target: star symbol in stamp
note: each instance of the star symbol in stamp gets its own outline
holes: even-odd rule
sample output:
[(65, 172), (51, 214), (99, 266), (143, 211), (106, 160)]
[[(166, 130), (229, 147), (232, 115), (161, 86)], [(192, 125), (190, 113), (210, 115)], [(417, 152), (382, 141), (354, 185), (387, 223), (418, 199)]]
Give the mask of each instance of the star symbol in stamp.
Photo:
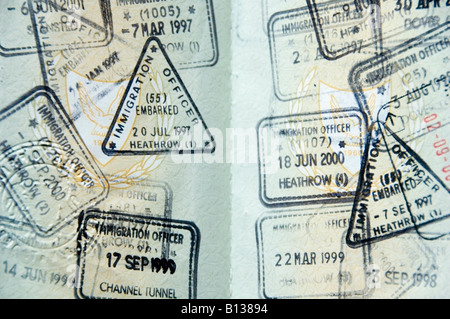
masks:
[(353, 33), (357, 34), (358, 32), (359, 34), (360, 28), (358, 26), (354, 26), (353, 31)]
[(338, 145), (339, 145), (340, 148), (345, 148), (346, 144), (345, 141), (340, 141)]
[(384, 94), (386, 91), (386, 87), (385, 89), (384, 85), (383, 85), (377, 88), (377, 94), (385, 95)]
[(294, 40), (292, 39), (290, 39), (288, 43), (289, 46), (293, 46), (294, 44)]
[(29, 125), (27, 126), (34, 128), (36, 128), (38, 125), (38, 121), (37, 123), (36, 119), (33, 119), (29, 120)]
[(353, 235), (353, 240), (356, 241), (360, 241), (361, 239), (361, 238), (360, 234), (356, 233), (354, 234)]
[(78, 190), (78, 187), (75, 185), (77, 184), (71, 183), (69, 187), (70, 187), (73, 192), (74, 190), (74, 192)]
[(128, 22), (130, 18), (131, 20), (131, 16), (129, 12), (130, 11), (125, 11), (124, 14), (124, 20), (125, 18)]
[(188, 10), (190, 14), (195, 14), (196, 9), (195, 8), (193, 4), (192, 6), (190, 6)]
[(111, 141), (109, 144), (109, 148), (112, 150), (116, 149), (116, 144), (115, 143)]
[(156, 53), (158, 50), (158, 49), (154, 44), (151, 48), (152, 53)]
[(382, 131), (378, 126), (378, 128), (374, 130), (375, 134), (375, 137), (378, 137), (382, 135)]

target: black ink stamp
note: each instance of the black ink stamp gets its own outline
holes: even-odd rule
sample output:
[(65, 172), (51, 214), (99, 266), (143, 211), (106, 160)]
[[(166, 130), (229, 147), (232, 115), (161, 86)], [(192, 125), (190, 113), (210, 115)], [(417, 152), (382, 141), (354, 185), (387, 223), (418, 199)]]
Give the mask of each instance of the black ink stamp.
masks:
[[(96, 210), (86, 211), (80, 220), (78, 259), (80, 288), (76, 290), (76, 297), (89, 299), (104, 298), (139, 298), (192, 299), (196, 298), (198, 252), (199, 254), (200, 232), (196, 225), (190, 222), (109, 212), (103, 212)], [(164, 243), (170, 243), (170, 250), (168, 256), (162, 258), (161, 253)]]
[[(308, 6), (314, 26), (316, 35), (322, 55), (329, 60), (336, 60), (348, 54), (360, 51), (363, 49), (372, 50), (374, 54), (379, 54), (381, 51), (382, 40), (380, 14), (381, 9), (378, 0), (361, 1), (347, 0), (336, 2), (308, 0)], [(328, 13), (333, 10), (333, 15)], [(373, 48), (367, 49), (373, 45)], [(319, 2), (321, 6), (316, 3)]]
[[(108, 183), (86, 149), (72, 123), (57, 99), (47, 87), (37, 87), (16, 102), (0, 111), (0, 121), (2, 125), (2, 140), (0, 144), (0, 178), (3, 191), (7, 191), (21, 212), (26, 223), (31, 225), (35, 233), (42, 237), (55, 236), (61, 229), (69, 224), (73, 225), (79, 212), (90, 205), (94, 205), (104, 199), (108, 192)], [(24, 123), (20, 127), (14, 123)]]
[[(371, 119), (372, 123), (377, 121), (379, 116), (377, 109), (374, 114), (369, 108), (368, 97), (364, 92), (367, 88), (375, 87), (377, 84), (386, 82), (395, 75), (400, 76), (405, 76), (404, 82), (411, 82), (412, 78), (408, 77), (407, 73), (413, 73), (412, 71), (419, 63), (422, 68), (434, 54), (438, 54), (442, 51), (449, 47), (448, 32), (450, 26), (450, 22), (448, 22), (408, 41), (401, 45), (395, 47), (390, 51), (381, 55), (362, 62), (355, 65), (349, 75), (349, 82), (360, 107)], [(410, 103), (419, 98), (423, 97), (421, 90), (426, 88), (427, 83), (423, 83), (418, 87), (411, 87), (406, 90), (401, 87), (395, 87), (390, 91), (394, 91), (392, 98), (387, 105), (381, 105), (380, 108), (386, 109), (386, 106), (392, 106), (397, 109), (400, 107), (399, 101), (405, 99)], [(438, 73), (442, 70), (432, 70), (433, 73)], [(424, 77), (421, 68), (419, 76)], [(394, 94), (402, 91), (406, 94)], [(386, 86), (379, 89), (386, 91)], [(439, 79), (441, 77), (436, 74)]]
[(263, 119), (258, 126), (258, 143), (260, 182), (260, 198), (263, 204), (271, 207), (309, 204), (314, 203), (351, 201), (355, 195), (356, 187), (356, 182), (361, 164), (361, 155), (363, 150), (365, 131), (365, 117), (354, 109), (348, 109), (341, 112), (330, 112), (297, 114)]
[(289, 298), (298, 298), (331, 297), (340, 298), (360, 296), (369, 294), (372, 289), (369, 282), (370, 276), (370, 248), (366, 247), (356, 250), (349, 248), (345, 243), (345, 234), (347, 229), (350, 212), (349, 205), (325, 209), (323, 208), (307, 212), (287, 211), (264, 214), (255, 224), (258, 252), (259, 291), (261, 296), (268, 299)]
[[(107, 156), (157, 155), (175, 153), (179, 154), (208, 153), (214, 152), (215, 143), (200, 113), (158, 38), (150, 37), (146, 43), (113, 120), (102, 145), (102, 150)], [(162, 82), (164, 85), (164, 89), (160, 87)]]
[(50, 50), (62, 50), (68, 46), (91, 47), (108, 45), (112, 38), (112, 25), (111, 12), (109, 0), (105, 1), (88, 1), (84, 0), (70, 1), (42, 0), (34, 1), (30, 0), (22, 3), (7, 0), (9, 4), (1, 7), (2, 21), (6, 21), (5, 25), (16, 26), (19, 21), (19, 28), (3, 33), (0, 39), (0, 54), (6, 56), (13, 56), (43, 52)]
[(159, 37), (165, 50), (171, 57), (173, 63), (179, 69), (185, 69), (214, 66), (218, 60), (219, 54), (213, 0), (191, 0), (189, 1), (178, 1), (174, 3), (160, 2), (154, 2), (149, 5), (145, 3), (122, 1), (113, 1), (111, 4), (112, 16), (115, 28), (114, 33), (114, 38), (126, 44), (130, 50), (135, 48), (138, 43), (138, 51), (148, 37)]
[[(339, 63), (323, 55), (318, 42), (313, 20), (307, 6), (296, 9), (275, 13), (271, 18), (268, 24), (269, 46), (270, 46), (274, 91), (277, 98), (282, 101), (293, 101), (308, 97), (300, 95), (302, 81), (313, 70), (317, 70), (317, 78), (314, 83), (318, 87), (321, 81), (330, 81), (329, 85), (340, 90), (346, 91), (350, 90), (347, 79), (339, 76), (330, 77), (329, 74), (345, 74), (359, 61), (364, 61), (373, 54), (360, 47), (357, 41), (351, 42), (342, 41), (342, 49), (343, 53), (339, 58)], [(326, 18), (331, 22), (330, 30), (334, 27), (345, 29), (352, 25), (351, 21), (341, 22), (333, 20), (333, 10), (340, 10), (340, 6), (335, 2), (331, 4), (321, 4), (317, 5), (326, 13)]]

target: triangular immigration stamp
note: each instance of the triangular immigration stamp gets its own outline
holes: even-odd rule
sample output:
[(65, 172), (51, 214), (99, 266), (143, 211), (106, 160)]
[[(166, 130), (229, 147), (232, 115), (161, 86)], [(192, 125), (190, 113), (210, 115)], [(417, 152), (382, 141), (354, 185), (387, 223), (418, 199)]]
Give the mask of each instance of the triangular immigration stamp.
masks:
[(188, 154), (205, 152), (212, 153), (215, 147), (214, 141), (199, 111), (164, 49), (159, 39), (155, 37), (150, 37), (145, 44), (141, 55), (111, 124), (102, 145), (103, 152), (108, 156), (119, 155), (130, 156), (134, 155), (165, 154), (171, 153)]

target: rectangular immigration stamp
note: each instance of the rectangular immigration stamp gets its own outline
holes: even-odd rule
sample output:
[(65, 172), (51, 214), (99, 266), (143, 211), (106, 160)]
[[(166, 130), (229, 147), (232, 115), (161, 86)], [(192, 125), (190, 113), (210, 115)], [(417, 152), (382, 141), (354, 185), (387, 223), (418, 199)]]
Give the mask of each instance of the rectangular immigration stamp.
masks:
[(367, 295), (370, 291), (368, 282), (370, 274), (369, 264), (370, 260), (368, 246), (361, 249), (353, 249), (348, 247), (345, 242), (345, 238), (350, 210), (348, 206), (322, 208), (306, 212), (291, 211), (264, 214), (256, 223), (256, 229), (258, 252), (259, 288), (261, 296), (265, 298), (305, 298), (332, 297), (341, 298)]
[(213, 0), (177, 0), (168, 2), (164, 1), (145, 1), (111, 0), (112, 18), (114, 22), (114, 36), (121, 42), (129, 45), (129, 51), (141, 48), (149, 37), (157, 35), (176, 66), (181, 69), (210, 66), (216, 65), (219, 55), (214, 12)]
[(120, 211), (124, 213), (135, 215), (142, 214), (148, 216), (170, 219), (172, 216), (173, 191), (168, 183), (154, 180), (134, 181), (131, 182), (127, 181), (120, 184), (114, 182), (118, 182), (114, 176), (107, 176), (110, 183), (110, 191), (106, 199), (97, 205), (96, 208), (106, 211)]
[[(317, 97), (321, 92), (317, 90), (322, 86), (326, 86), (340, 92), (352, 92), (351, 88), (348, 82), (348, 75), (356, 63), (364, 61), (373, 56), (373, 52), (359, 45), (357, 40), (351, 40), (342, 41), (342, 49), (346, 53), (337, 60), (330, 59), (323, 55), (316, 34), (314, 22), (307, 6), (295, 9), (279, 12), (272, 16), (268, 24), (268, 37), (270, 48), (274, 91), (277, 98), (282, 101), (304, 100), (309, 98), (308, 105), (317, 105)], [(346, 28), (352, 25), (352, 21), (335, 21), (329, 28), (337, 34), (336, 28)], [(306, 93), (303, 89), (304, 81), (312, 71), (315, 75)], [(326, 12), (328, 20), (333, 21), (333, 10), (329, 8)], [(347, 107), (352, 107), (356, 103), (349, 98)], [(333, 9), (337, 4), (332, 5), (319, 4), (319, 8), (331, 6)], [(340, 76), (330, 76), (331, 73)]]
[(260, 196), (262, 203), (268, 206), (281, 206), (325, 202), (335, 202), (345, 200), (351, 201), (355, 194), (361, 163), (361, 157), (365, 141), (365, 117), (353, 108), (336, 112), (325, 111), (321, 113), (292, 114), (288, 116), (273, 117), (264, 119), (258, 124), (258, 143), (260, 187)]
[[(26, 1), (4, 0), (0, 9), (0, 18), (5, 29), (0, 35), (0, 55), (11, 56), (36, 53), (40, 51), (55, 50), (61, 50), (71, 46), (91, 47), (108, 45), (112, 38), (112, 22), (109, 1), (65, 0), (32, 0)], [(34, 34), (39, 34), (40, 38), (36, 39)]]
[[(0, 110), (1, 133), (0, 150), (0, 179), (2, 192), (7, 192), (13, 202), (9, 201), (11, 207), (17, 206), (26, 222), (31, 225), (35, 233), (43, 237), (57, 237), (66, 233), (72, 237), (75, 233), (71, 231), (76, 227), (74, 221), (78, 216), (79, 212), (90, 205), (94, 205), (104, 199), (108, 192), (109, 188), (107, 181), (85, 147), (71, 121), (54, 94), (47, 87), (37, 87), (9, 106)], [(66, 230), (60, 230), (66, 226), (71, 226)], [(20, 127), (17, 123), (23, 123)]]
[(307, 1), (319, 46), (320, 51), (325, 58), (331, 60), (336, 60), (350, 53), (364, 48), (366, 52), (372, 52), (376, 54), (381, 52), (382, 37), (381, 30), (381, 7), (374, 1), (347, 0), (341, 1), (313, 0)]
[(369, 282), (372, 288), (370, 298), (430, 298), (443, 292), (446, 288), (446, 284), (448, 268), (443, 260), (449, 255), (445, 247), (448, 243), (448, 239), (444, 238), (437, 240), (425, 240), (412, 231), (390, 239), (386, 241), (382, 241), (370, 244), (371, 270)]
[[(307, 0), (315, 28), (321, 52), (328, 59), (336, 60), (358, 48), (365, 48), (366, 52), (372, 51), (374, 55), (388, 51), (394, 47), (430, 30), (444, 24), (448, 21), (448, 14), (445, 6), (438, 1), (406, 0), (396, 1), (360, 0), (329, 1), (325, 0)], [(342, 23), (343, 27), (339, 26), (336, 22)], [(345, 24), (351, 22), (350, 26)]]
[(383, 52), (388, 52), (398, 45), (405, 43), (419, 34), (423, 34), (446, 24), (448, 20), (445, 8), (436, 9), (429, 6), (422, 8), (417, 6), (399, 9), (400, 2), (388, 1), (381, 5), (367, 1), (314, 1), (310, 0), (307, 7), (278, 12), (270, 18), (268, 25), (275, 96), (284, 102), (298, 98), (298, 87), (301, 79), (305, 77), (313, 67), (317, 67), (320, 72), (323, 68), (326, 75), (319, 74), (319, 78), (329, 82), (329, 74), (346, 74), (341, 77), (335, 77), (333, 86), (342, 90), (351, 90), (347, 77), (354, 65), (374, 57)]
[[(93, 299), (98, 298), (191, 299), (196, 298), (197, 276), (197, 267), (200, 239), (199, 229), (191, 222), (182, 221), (146, 216), (131, 215), (112, 212), (104, 212), (97, 210), (88, 210), (82, 217), (80, 226), (78, 258), (80, 287), (76, 291), (76, 297)], [(162, 256), (163, 247), (169, 243), (169, 255)]]
[[(445, 70), (449, 67), (447, 53), (450, 44), (448, 24), (410, 41), (407, 46), (400, 46), (381, 59), (373, 59), (356, 67), (351, 78), (355, 87), (355, 94), (362, 109), (369, 114), (372, 125), (370, 141), (367, 148), (357, 198), (353, 212), (352, 225), (349, 232), (349, 243), (355, 245), (383, 238), (387, 238), (414, 228), (420, 236), (431, 239), (448, 233), (445, 219), (448, 215), (446, 201), (449, 191), (449, 182), (447, 161), (449, 157), (446, 137), (449, 133), (448, 102), (449, 76)], [(371, 85), (375, 85), (390, 98), (386, 104), (369, 106), (370, 98), (362, 90)], [(433, 64), (428, 62), (433, 56)]]
[[(395, 47), (389, 52), (379, 57), (374, 57), (356, 64), (350, 71), (349, 82), (361, 109), (365, 111), (371, 118), (371, 122), (382, 121), (392, 109), (398, 117), (425, 112), (427, 107), (443, 109), (445, 104), (446, 91), (448, 82), (446, 68), (448, 64), (447, 54), (450, 47), (449, 28), (450, 30), (450, 21), (435, 28), (422, 35), (412, 38), (406, 43)], [(368, 89), (376, 87), (379, 93), (390, 97), (385, 103), (370, 103), (370, 93)], [(437, 103), (421, 106), (416, 105), (423, 99), (437, 101)], [(403, 105), (408, 106), (403, 109)]]

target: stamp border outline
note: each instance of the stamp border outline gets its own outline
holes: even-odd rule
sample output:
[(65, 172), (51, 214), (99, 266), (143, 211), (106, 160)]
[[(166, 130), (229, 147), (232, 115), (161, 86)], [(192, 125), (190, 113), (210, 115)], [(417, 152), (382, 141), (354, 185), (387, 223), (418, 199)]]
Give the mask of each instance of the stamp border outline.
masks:
[[(208, 60), (189, 62), (179, 62), (179, 70), (184, 70), (193, 68), (208, 67), (215, 66), (219, 60), (219, 47), (214, 9), (213, 0), (206, 0), (206, 11), (211, 41), (212, 53), (212, 58)], [(94, 48), (107, 46), (112, 42), (114, 38), (123, 38), (119, 35), (114, 33), (114, 28), (110, 0), (97, 0), (100, 4), (101, 10), (104, 15), (102, 16), (105, 26), (98, 26), (87, 19), (80, 17), (79, 18), (91, 26), (101, 31), (105, 32), (105, 43), (100, 45), (84, 46), (83, 44), (82, 48)], [(39, 59), (42, 60), (40, 55), (42, 54), (42, 47), (40, 43), (39, 34), (36, 27), (35, 15), (33, 11), (31, 18), (34, 36), (36, 42), (36, 46), (26, 47), (29, 49), (34, 49), (36, 52), (24, 52), (13, 54), (7, 53), (3, 54), (3, 50), (0, 45), (0, 56), (10, 57), (9, 56), (29, 55), (37, 53), (39, 55)], [(43, 74), (45, 85), (48, 85), (48, 80), (46, 75), (45, 68), (43, 61), (41, 61), (41, 73)], [(47, 50), (63, 50), (63, 48), (50, 48)], [(24, 0), (28, 2), (32, 0)], [(204, 64), (202, 65), (194, 65), (196, 64)], [(61, 44), (57, 46), (64, 46)]]
[[(43, 86), (37, 86), (32, 89), (4, 108), (0, 109), (0, 122), (4, 120), (11, 115), (24, 108), (31, 101), (40, 96), (44, 96), (49, 102), (49, 109), (56, 112), (59, 120), (62, 120), (65, 127), (78, 146), (83, 156), (83, 160), (90, 165), (90, 168), (94, 170), (94, 173), (103, 187), (101, 193), (87, 202), (82, 206), (85, 206), (101, 202), (106, 198), (109, 192), (109, 185), (108, 181), (101, 170), (99, 169), (94, 160), (93, 160), (88, 156), (89, 152), (85, 150), (85, 146), (78, 132), (74, 126), (72, 121), (54, 93), (50, 88)], [(49, 237), (59, 230), (63, 228), (69, 223), (75, 220), (73, 215), (83, 208), (78, 208), (77, 211), (72, 212), (65, 218), (49, 229), (43, 232), (47, 235), (42, 237)], [(13, 196), (11, 196), (20, 212), (28, 219), (27, 215), (20, 207)], [(41, 231), (32, 220), (28, 220), (33, 229), (39, 233)], [(4, 190), (8, 191), (6, 186)]]
[[(164, 213), (164, 218), (171, 219), (172, 208), (173, 200), (173, 192), (171, 187), (169, 183), (164, 181), (153, 179), (145, 179), (147, 180), (135, 182), (128, 184), (132, 187), (141, 187), (150, 189), (155, 188), (162, 189), (165, 195), (164, 204), (164, 211), (160, 213)], [(129, 188), (122, 189), (118, 188), (113, 188), (118, 191), (121, 190), (127, 192)], [(131, 198), (124, 198), (124, 201), (129, 199), (130, 200), (135, 200)], [(107, 175), (106, 178), (108, 179), (110, 175)], [(116, 210), (118, 209), (110, 208), (112, 210)], [(3, 219), (0, 215), (0, 221)]]
[[(180, 63), (180, 70), (185, 69), (205, 67), (210, 67), (214, 66), (218, 63), (219, 59), (219, 54), (218, 41), (216, 24), (214, 10), (213, 0), (206, 0), (206, 8), (208, 18), (210, 33), (211, 42), (212, 46), (213, 56), (210, 60), (197, 61), (193, 62), (184, 62)], [(201, 64), (204, 63), (208, 63), (204, 65), (194, 66), (183, 66), (186, 65)]]
[[(329, 50), (322, 26), (319, 21), (319, 13), (317, 7), (316, 0), (306, 0), (310, 13), (319, 47), (320, 52), (325, 59), (333, 61), (338, 59), (353, 52), (348, 51), (345, 52), (344, 48), (339, 49), (333, 52), (334, 51)], [(382, 33), (376, 35), (378, 35), (380, 39), (375, 39), (367, 44), (361, 47), (361, 49), (369, 47), (375, 44), (375, 52), (379, 51), (378, 52), (382, 51), (381, 47), (383, 42)], [(375, 4), (379, 3), (379, 0), (368, 0), (369, 4)], [(364, 9), (367, 10), (367, 8)]]
[[(365, 72), (371, 69), (380, 67), (383, 63), (388, 62), (395, 57), (421, 45), (425, 42), (444, 33), (450, 29), (450, 20), (445, 23), (426, 32), (401, 44), (396, 46), (390, 50), (383, 53), (382, 55), (373, 57), (367, 60), (359, 62), (352, 68), (349, 74), (348, 81), (361, 111), (365, 113), (369, 116), (371, 116), (370, 110), (366, 108), (366, 100), (363, 91), (363, 87), (360, 82), (360, 78), (363, 72)], [(384, 75), (380, 82), (385, 80), (386, 76)], [(443, 31), (438, 29), (443, 28)]]
[[(438, 36), (450, 30), (450, 21), (432, 29), (395, 47), (381, 56), (368, 59), (357, 64), (353, 67), (349, 75), (348, 81), (353, 91), (361, 112), (368, 117), (372, 116), (366, 106), (366, 100), (362, 88), (364, 87), (360, 83), (360, 77), (362, 73), (373, 68), (378, 69), (384, 63), (393, 59), (397, 56), (421, 45), (425, 42)], [(363, 240), (358, 241), (352, 240), (350, 231), (356, 218), (356, 209), (351, 215), (349, 225), (349, 229), (346, 240), (349, 247), (357, 248), (375, 242), (382, 241), (401, 234), (416, 230), (417, 232), (417, 224), (407, 228), (380, 236), (374, 237), (369, 237)], [(372, 139), (371, 132), (374, 126), (378, 125), (376, 120), (368, 129), (366, 148), (364, 152), (360, 176), (358, 183), (357, 192), (361, 190), (365, 178), (364, 174), (369, 157), (368, 157)], [(369, 229), (362, 229), (362, 232), (366, 232), (370, 234), (370, 225), (366, 225)], [(436, 220), (431, 220), (419, 226), (420, 227)], [(358, 201), (358, 194), (354, 200), (354, 206)], [(403, 200), (405, 200), (403, 189), (402, 194)], [(384, 132), (380, 138), (384, 139)], [(385, 79), (385, 74), (380, 81)], [(412, 215), (408, 208), (409, 216)], [(414, 152), (419, 158), (421, 157)]]
[[(256, 220), (255, 225), (257, 255), (258, 273), (258, 291), (261, 296), (266, 299), (282, 299), (301, 298), (324, 297), (346, 297), (366, 293), (371, 290), (367, 286), (367, 280), (364, 289), (354, 292), (341, 292), (313, 295), (301, 296), (303, 295), (295, 296), (269, 297), (266, 293), (265, 284), (263, 249), (262, 224), (266, 219), (273, 219), (310, 216), (329, 215), (336, 215), (346, 213), (351, 213), (351, 209), (338, 209), (344, 206), (336, 206), (328, 208), (322, 206), (317, 209), (327, 209), (326, 211), (310, 213), (305, 210), (297, 211), (290, 211), (268, 212), (264, 213)], [(367, 278), (367, 266), (371, 264), (370, 244), (362, 247), (363, 271)], [(342, 231), (340, 247), (345, 247), (345, 239), (346, 231), (344, 228)], [(341, 267), (339, 267), (339, 274), (341, 270)], [(351, 246), (348, 248), (354, 250)], [(347, 215), (347, 220), (349, 220)]]
[[(98, 2), (101, 13), (104, 26), (100, 26), (90, 20), (78, 15), (77, 18), (83, 23), (85, 23), (94, 28), (105, 33), (105, 38), (100, 41), (90, 41), (85, 43), (94, 43), (98, 42), (101, 44), (95, 45), (82, 46), (83, 48), (107, 46), (112, 40), (114, 36), (113, 29), (112, 14), (110, 4), (110, 0), (97, 0)], [(40, 39), (36, 39), (39, 35), (37, 29), (35, 16), (36, 14), (32, 8), (28, 14), (31, 21), (31, 26), (33, 30), (33, 35), (36, 46), (29, 46), (17, 48), (6, 48), (0, 45), (0, 56), (6, 57), (10, 57), (27, 55), (36, 54), (40, 55), (42, 50)], [(48, 50), (53, 51), (63, 50), (62, 47), (66, 44), (55, 44), (56, 48), (43, 49), (44, 51)], [(33, 52), (20, 52), (16, 53), (11, 51), (27, 50), (25, 49), (33, 49)], [(26, 1), (28, 8), (32, 0), (25, 0)], [(63, 14), (66, 11), (60, 10)], [(71, 15), (75, 12), (71, 11)]]
[[(297, 122), (293, 117), (314, 116), (320, 116), (317, 118), (308, 119), (307, 121), (317, 121), (323, 119), (334, 119), (333, 114), (338, 111), (328, 110), (319, 113), (315, 112), (302, 113), (289, 115), (284, 115), (272, 117), (267, 117), (260, 120), (257, 125), (257, 140), (258, 162), (259, 196), (260, 200), (264, 206), (271, 208), (276, 207), (298, 206), (310, 204), (323, 203), (334, 203), (351, 202), (356, 192), (346, 192), (340, 195), (342, 193), (333, 193), (335, 196), (329, 194), (298, 196), (286, 196), (270, 199), (266, 195), (265, 171), (264, 156), (264, 149), (261, 142), (262, 140), (260, 130), (266, 127), (273, 127), (273, 125), (292, 121)], [(360, 146), (360, 152), (364, 152), (365, 141), (364, 136), (368, 134), (367, 125), (367, 119), (365, 114), (356, 108), (348, 108), (341, 111), (350, 114), (349, 116), (342, 115), (337, 117), (340, 118), (355, 117), (359, 120)], [(287, 118), (287, 121), (282, 121), (278, 123), (273, 123), (272, 120), (282, 120)], [(295, 201), (283, 202), (286, 200), (293, 200)], [(326, 114), (330, 117), (321, 117)], [(307, 200), (301, 200), (305, 198)], [(361, 172), (362, 165), (360, 169)]]
[[(280, 89), (280, 74), (278, 66), (279, 63), (277, 58), (276, 41), (277, 36), (275, 35), (274, 26), (279, 20), (284, 20), (296, 17), (307, 16), (304, 18), (310, 18), (313, 24), (311, 31), (301, 31), (304, 32), (310, 32), (314, 34), (318, 43), (318, 47), (324, 59), (333, 61), (333, 59), (328, 59), (325, 54), (321, 51), (321, 43), (319, 40), (316, 29), (315, 22), (308, 4), (305, 5), (301, 7), (277, 12), (270, 16), (267, 25), (267, 36), (269, 40), (270, 59), (271, 63), (273, 88), (275, 96), (279, 101), (286, 102), (297, 99), (296, 93), (283, 93)], [(350, 54), (348, 53), (341, 56), (341, 57)], [(327, 3), (321, 5), (325, 6)]]
[(293, 93), (289, 94), (283, 94), (280, 90), (279, 76), (278, 63), (276, 52), (276, 44), (275, 38), (274, 25), (278, 20), (282, 20), (287, 19), (289, 14), (294, 12), (297, 13), (293, 16), (298, 16), (307, 15), (309, 18), (308, 9), (307, 5), (302, 7), (283, 11), (275, 12), (269, 19), (267, 23), (267, 36), (269, 40), (269, 45), (270, 57), (272, 72), (272, 78), (274, 94), (278, 100), (285, 102), (293, 100), (297, 98), (296, 96), (292, 97)]
[[(199, 253), (201, 234), (197, 225), (193, 222), (173, 219), (168, 219), (149, 216), (142, 216), (122, 213), (117, 211), (102, 211), (93, 207), (80, 213), (77, 240), (77, 264), (79, 273), (77, 275), (80, 281), (79, 288), (74, 288), (74, 294), (77, 299), (109, 299), (106, 297), (87, 296), (82, 292), (85, 272), (86, 254), (86, 248), (87, 242), (83, 242), (83, 232), (86, 226), (87, 221), (92, 218), (107, 219), (112, 217), (114, 220), (135, 222), (136, 223), (149, 224), (153, 226), (159, 226), (170, 229), (174, 228), (179, 229), (183, 229), (191, 232), (189, 263), (189, 283), (188, 287), (189, 293), (189, 299), (197, 299), (197, 287), (198, 265)], [(179, 225), (173, 225), (170, 223), (178, 223)]]
[[(450, 214), (429, 220), (418, 225), (411, 220), (412, 225), (399, 230), (396, 230), (379, 236), (371, 237), (370, 215), (366, 219), (366, 228), (361, 228), (361, 232), (365, 238), (357, 241), (352, 238), (353, 231), (356, 227), (356, 220), (358, 212), (357, 205), (361, 200), (359, 199), (365, 179), (365, 174), (369, 160), (369, 156), (371, 136), (368, 133), (368, 146), (364, 152), (363, 159), (363, 165), (361, 169), (360, 177), (357, 188), (357, 193), (355, 197), (349, 222), (348, 232), (346, 238), (347, 245), (353, 248), (358, 248), (373, 243), (382, 241), (407, 233), (415, 232), (420, 237), (424, 239), (420, 234), (420, 227), (445, 219), (450, 217)], [(430, 175), (442, 186), (450, 193), (449, 189), (445, 186), (441, 180), (421, 158), (417, 153), (410, 149), (408, 145), (404, 142), (392, 132), (390, 132), (394, 140), (408, 151), (412, 158), (425, 168)], [(399, 183), (401, 194), (401, 201), (404, 202), (409, 203), (405, 194), (405, 192), (401, 183)], [(390, 164), (392, 165), (393, 161), (389, 149), (379, 150), (379, 152), (386, 152), (389, 157)], [(385, 133), (381, 130), (380, 142), (383, 141), (385, 146)], [(414, 215), (407, 206), (408, 217), (410, 218)], [(395, 165), (392, 168), (398, 178)], [(390, 223), (388, 219), (385, 223)]]
[[(190, 62), (178, 62), (179, 70), (185, 70), (194, 68), (209, 67), (215, 66), (219, 60), (219, 46), (218, 42), (216, 22), (214, 10), (213, 0), (206, 0), (206, 11), (209, 24), (209, 31), (211, 40), (213, 55), (212, 59), (207, 60)], [(120, 35), (114, 34), (113, 37), (122, 38)], [(196, 66), (193, 64), (202, 64), (205, 63), (207, 64)], [(149, 36), (152, 37), (158, 37), (156, 36)], [(194, 66), (187, 66), (189, 65), (194, 65)]]
[[(168, 56), (161, 42), (158, 37), (149, 37), (146, 41), (129, 81), (126, 89), (120, 101), (113, 119), (110, 125), (101, 147), (104, 154), (108, 156), (128, 156), (151, 155), (185, 154), (194, 154), (213, 153), (215, 152), (216, 144), (214, 137), (209, 130), (200, 112), (180, 76), (177, 70)], [(132, 87), (133, 81), (138, 73), (142, 61), (149, 46), (152, 41), (156, 41), (160, 50), (179, 84), (184, 91), (188, 100), (197, 114), (205, 133), (207, 133), (210, 138), (210, 143), (212, 144), (212, 148), (210, 152), (205, 151), (203, 145), (201, 150), (173, 150), (151, 151), (111, 150), (106, 147), (108, 142), (111, 137), (114, 128), (123, 108), (127, 96)]]
[[(412, 149), (400, 138), (386, 126), (386, 130), (393, 138), (399, 144), (410, 154), (412, 158), (426, 170), (428, 174), (430, 174), (443, 189), (450, 193), (450, 190), (429, 165)], [(415, 229), (418, 235), (422, 238), (427, 239), (421, 235), (420, 227), (435, 222), (445, 219), (450, 217), (450, 213), (437, 218), (432, 219), (424, 223), (417, 225), (413, 218), (414, 214), (413, 213), (408, 205), (405, 206), (412, 220), (413, 225), (410, 227)], [(395, 173), (397, 177), (400, 182), (402, 181), (402, 176), (398, 176), (397, 170), (392, 157), (391, 152), (388, 148), (387, 152)], [(406, 196), (406, 192), (403, 188), (403, 184), (399, 183), (405, 203), (409, 203), (408, 197)], [(382, 131), (382, 136), (386, 146), (386, 136), (384, 131)], [(433, 240), (437, 238), (431, 239), (430, 238), (427, 240)], [(446, 235), (444, 233), (441, 237)]]
[[(21, 238), (14, 233), (11, 232), (15, 230), (23, 231), (27, 231), (23, 229), (28, 229), (33, 230), (32, 225), (28, 221), (24, 220), (18, 220), (5, 216), (0, 216), (0, 227), (4, 227), (8, 231), (12, 231), (8, 234), (17, 240), (22, 244), (28, 247), (35, 248), (35, 247), (29, 244), (24, 242)], [(173, 193), (170, 185), (166, 182), (154, 180), (149, 180), (136, 184), (138, 185), (142, 185), (145, 187), (150, 187), (161, 188), (164, 192), (166, 197), (165, 198), (163, 217), (167, 219), (171, 219), (173, 197)], [(72, 238), (76, 238), (77, 234), (73, 234)], [(16, 206), (18, 210), (18, 213), (21, 213), (19, 208)], [(104, 199), (108, 201), (108, 198)], [(97, 209), (98, 205), (95, 205)]]

